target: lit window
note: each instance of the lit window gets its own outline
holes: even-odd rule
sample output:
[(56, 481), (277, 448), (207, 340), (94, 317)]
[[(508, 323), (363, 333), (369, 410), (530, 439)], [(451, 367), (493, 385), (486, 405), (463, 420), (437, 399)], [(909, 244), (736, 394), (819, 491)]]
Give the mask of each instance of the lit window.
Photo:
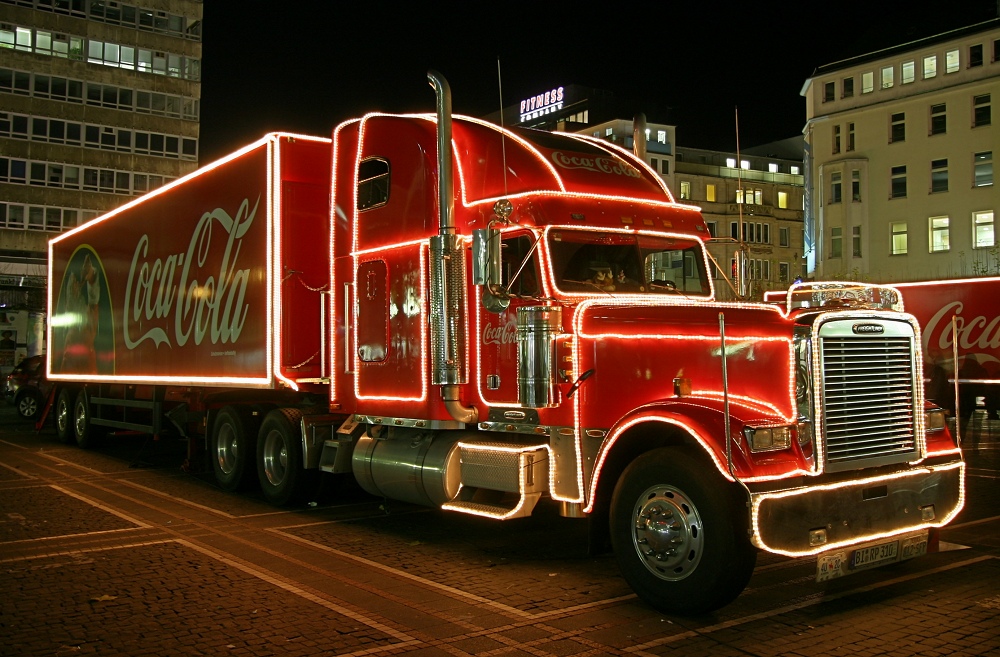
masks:
[(790, 168), (790, 173), (793, 175), (799, 175), (800, 173), (800, 167), (796, 165), (791, 165)]
[(741, 205), (744, 201), (744, 190), (742, 189), (737, 189), (736, 192), (736, 203)]
[(931, 160), (931, 192), (934, 193), (948, 191), (948, 159)]
[(930, 106), (930, 135), (945, 134), (947, 127), (946, 104), (935, 104)]
[(727, 158), (726, 161), (726, 166), (729, 168), (735, 168), (736, 164), (736, 162), (735, 158)]
[(838, 227), (831, 227), (831, 258), (842, 258), (842, 228)]
[(992, 186), (993, 180), (992, 151), (974, 153), (974, 186), (979, 187)]
[(906, 254), (908, 249), (907, 240), (907, 224), (904, 222), (895, 222), (891, 224), (892, 255), (901, 255)]
[(768, 165), (768, 169), (770, 173), (776, 173), (780, 170), (778, 164), (774, 163), (769, 163)]
[(740, 163), (740, 168), (744, 170), (749, 170), (750, 168), (750, 164), (748, 160), (741, 160)]
[(977, 212), (973, 212), (974, 244), (974, 248), (984, 248), (996, 246), (994, 227), (994, 214), (992, 210), (987, 211)]
[(935, 77), (937, 73), (937, 55), (931, 55), (923, 58), (923, 79), (929, 79)]
[(906, 165), (891, 167), (891, 185), (890, 198), (904, 198), (907, 194), (907, 176)]
[(891, 115), (891, 126), (889, 143), (893, 143), (905, 141), (905, 113), (900, 112)]
[(861, 226), (852, 226), (852, 256), (858, 258), (862, 257), (861, 244)]
[(949, 217), (945, 216), (929, 218), (929, 248), (930, 252), (944, 252), (950, 250), (950, 238)]
[(945, 59), (946, 57), (946, 74), (954, 73), (960, 70), (960, 63), (959, 52), (957, 49), (946, 52)]
[(842, 199), (842, 187), (841, 172), (831, 172), (831, 190), (830, 203), (840, 203)]
[(788, 206), (788, 193), (783, 191), (777, 191), (777, 197), (778, 207), (785, 210)]
[(667, 142), (666, 131), (662, 130), (657, 130), (657, 142), (664, 144), (668, 143)]
[(691, 199), (691, 183), (688, 181), (680, 181), (680, 199)]
[(608, 127), (605, 131), (605, 136), (612, 136), (613, 132), (613, 128), (612, 127)]
[(982, 94), (974, 97), (974, 106), (973, 127), (987, 126), (991, 124), (991, 101), (990, 94)]
[(706, 200), (710, 202), (716, 202), (716, 185), (710, 183), (706, 185)]
[(904, 62), (901, 67), (901, 84), (908, 84), (914, 82), (915, 76), (915, 63), (913, 60), (908, 62)]
[(894, 83), (894, 68), (891, 66), (881, 68), (881, 85), (883, 89), (891, 88)]
[(862, 93), (865, 94), (872, 92), (874, 88), (874, 73), (870, 71), (862, 74)]
[(982, 44), (978, 44), (970, 46), (969, 51), (969, 68), (983, 66), (983, 48)]
[(754, 192), (754, 203), (757, 205), (763, 205), (762, 196), (762, 190), (757, 188)]

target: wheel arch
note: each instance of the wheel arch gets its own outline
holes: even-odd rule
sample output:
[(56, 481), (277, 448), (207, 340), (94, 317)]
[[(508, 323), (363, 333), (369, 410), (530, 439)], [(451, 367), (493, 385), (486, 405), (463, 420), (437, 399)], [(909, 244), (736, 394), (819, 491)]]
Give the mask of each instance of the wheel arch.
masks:
[[(703, 463), (704, 467), (716, 470), (726, 481), (735, 482), (726, 462), (725, 443), (719, 438), (724, 434), (722, 411), (705, 405), (679, 404), (675, 402), (644, 407), (619, 421), (608, 433), (598, 452), (590, 481), (585, 511), (589, 512), (607, 504), (618, 480), (629, 464), (644, 453), (663, 447), (683, 449)], [(734, 445), (731, 451), (734, 469), (738, 473), (745, 464), (739, 449)], [(739, 419), (731, 417), (731, 434), (737, 435), (744, 425)], [(689, 410), (696, 409), (697, 417)]]

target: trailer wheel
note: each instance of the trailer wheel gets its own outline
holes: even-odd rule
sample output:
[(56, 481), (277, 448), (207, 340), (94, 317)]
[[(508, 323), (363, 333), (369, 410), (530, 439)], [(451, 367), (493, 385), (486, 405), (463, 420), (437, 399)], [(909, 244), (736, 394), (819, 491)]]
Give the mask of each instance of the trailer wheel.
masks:
[(41, 395), (37, 390), (31, 389), (25, 389), (19, 393), (15, 399), (15, 405), (21, 418), (27, 420), (36, 420), (43, 405), (44, 401)]
[(613, 547), (623, 576), (641, 599), (662, 612), (687, 615), (709, 612), (733, 601), (746, 586), (754, 569), (756, 553), (748, 538), (748, 513), (729, 483), (714, 472), (708, 472), (703, 462), (681, 450), (664, 448), (643, 454), (629, 465), (617, 483), (613, 496), (610, 523)]
[(216, 481), (223, 490), (234, 491), (246, 489), (253, 483), (253, 459), (256, 451), (257, 431), (257, 421), (248, 409), (237, 406), (226, 406), (219, 411), (213, 423), (212, 441), (213, 465)]
[(257, 467), (259, 480), (265, 497), (272, 504), (281, 506), (294, 502), (315, 487), (318, 471), (304, 469), (301, 432), (299, 424), (302, 414), (298, 409), (280, 408), (269, 412), (262, 423), (257, 446)]
[(81, 388), (77, 394), (73, 407), (72, 423), (73, 433), (76, 443), (80, 448), (87, 449), (94, 446), (98, 437), (98, 432), (92, 423), (91, 411), (87, 392), (85, 388)]
[(69, 388), (62, 388), (58, 394), (55, 406), (55, 421), (57, 437), (62, 443), (71, 444), (75, 442), (72, 419), (74, 400), (73, 391)]

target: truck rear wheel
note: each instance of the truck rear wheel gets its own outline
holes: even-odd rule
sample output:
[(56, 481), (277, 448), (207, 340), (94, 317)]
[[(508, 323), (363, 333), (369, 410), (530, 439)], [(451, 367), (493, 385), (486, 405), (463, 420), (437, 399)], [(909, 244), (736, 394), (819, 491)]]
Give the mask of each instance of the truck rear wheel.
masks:
[(298, 409), (281, 408), (270, 411), (262, 423), (257, 446), (257, 463), (258, 475), (263, 493), (269, 502), (276, 505), (285, 505), (298, 500), (315, 485), (318, 471), (304, 469), (301, 432), (299, 425), (302, 414)]
[(97, 428), (93, 425), (89, 400), (86, 388), (81, 388), (77, 394), (74, 402), (72, 419), (73, 435), (77, 444), (80, 448), (87, 449), (95, 445), (99, 436)]
[(628, 466), (618, 482), (613, 495), (610, 522), (612, 541), (619, 566), (625, 578), (641, 599), (662, 612), (686, 615), (709, 612), (733, 601), (747, 585), (754, 568), (757, 554), (748, 537), (748, 512), (730, 485), (714, 472), (714, 467), (680, 450), (663, 448), (642, 455)]
[(67, 444), (71, 444), (75, 442), (75, 438), (73, 428), (73, 416), (74, 392), (69, 388), (62, 388), (57, 397), (54, 412), (54, 417), (57, 436), (60, 441)]
[(212, 442), (213, 468), (217, 482), (222, 489), (229, 491), (243, 490), (249, 487), (254, 480), (254, 456), (256, 451), (257, 427), (256, 419), (247, 408), (236, 406), (225, 406), (218, 412), (213, 424)]

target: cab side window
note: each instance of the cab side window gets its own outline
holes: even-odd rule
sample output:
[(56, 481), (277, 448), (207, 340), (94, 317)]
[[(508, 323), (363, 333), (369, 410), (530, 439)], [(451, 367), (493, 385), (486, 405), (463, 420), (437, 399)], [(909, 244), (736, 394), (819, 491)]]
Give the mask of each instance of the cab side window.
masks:
[(362, 211), (384, 205), (388, 202), (390, 188), (389, 181), (390, 167), (386, 160), (379, 158), (369, 158), (360, 163), (358, 172), (357, 209)]

